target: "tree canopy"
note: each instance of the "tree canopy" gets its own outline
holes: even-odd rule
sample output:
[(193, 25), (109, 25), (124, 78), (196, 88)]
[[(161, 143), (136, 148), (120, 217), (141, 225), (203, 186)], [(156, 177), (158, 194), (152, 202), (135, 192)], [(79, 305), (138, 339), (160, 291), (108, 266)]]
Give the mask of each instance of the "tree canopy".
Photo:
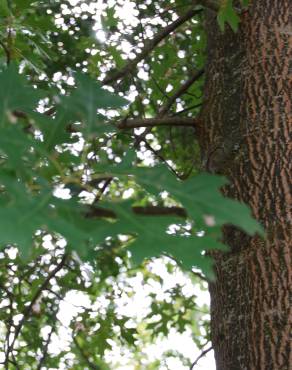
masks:
[[(151, 343), (175, 330), (182, 333), (188, 330), (198, 348), (204, 348), (209, 341), (208, 308), (196, 302), (196, 294), (185, 293), (184, 284), (191, 284), (204, 290), (206, 280), (213, 279), (211, 249), (228, 249), (221, 241), (222, 225), (231, 224), (240, 228), (250, 235), (263, 232), (246, 205), (223, 196), (220, 190), (227, 182), (224, 177), (201, 172), (199, 147), (196, 142), (200, 126), (200, 109), (203, 97), (206, 40), (204, 27), (205, 9), (211, 9), (222, 31), (229, 26), (236, 32), (240, 14), (248, 4), (243, 0), (240, 9), (233, 6), (232, 1), (97, 1), (73, 0), (63, 1), (3, 0), (0, 4), (0, 96), (0, 161), (1, 208), (0, 237), (2, 251), (0, 255), (1, 320), (0, 339), (3, 352), (1, 359), (4, 369), (45, 369), (49, 368), (100, 369), (115, 368), (109, 354), (115, 350), (130, 351), (135, 368), (160, 369), (166, 358), (173, 357), (180, 359), (181, 366), (191, 367), (191, 362), (175, 350), (154, 361), (148, 360), (142, 350), (146, 343)], [(60, 306), (71, 292), (88, 297), (88, 304), (79, 306), (66, 329), (68, 340), (61, 350), (53, 353), (52, 344), (61, 335)], [(120, 310), (120, 300), (129, 301), (136, 296), (134, 280), (149, 293), (148, 309), (134, 317)], [(165, 282), (166, 276), (185, 276), (169, 288)]]

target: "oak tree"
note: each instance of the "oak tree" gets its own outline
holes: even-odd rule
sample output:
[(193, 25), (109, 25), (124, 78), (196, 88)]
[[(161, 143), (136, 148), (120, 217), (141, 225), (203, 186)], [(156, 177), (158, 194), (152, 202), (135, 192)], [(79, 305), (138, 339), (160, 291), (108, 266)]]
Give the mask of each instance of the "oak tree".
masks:
[[(152, 362), (143, 351), (145, 346), (167, 336), (174, 329), (180, 333), (188, 332), (203, 355), (214, 348), (217, 370), (260, 369), (288, 370), (291, 359), (290, 331), (291, 327), (291, 205), (292, 194), (291, 179), (291, 5), (289, 0), (232, 1), (228, 0), (119, 1), (53, 0), (3, 0), (0, 4), (0, 43), (1, 47), (0, 76), (0, 171), (1, 315), (0, 340), (3, 353), (0, 359), (4, 369), (46, 369), (50, 368), (107, 369), (122, 366), (110, 354), (126, 351), (134, 368), (167, 369), (169, 358), (176, 358), (182, 368), (195, 369), (200, 358), (191, 361), (174, 348)], [(130, 305), (137, 296), (137, 278), (148, 293), (148, 305), (145, 311), (131, 315), (121, 308), (121, 302)], [(208, 282), (211, 298), (211, 327), (208, 318), (208, 308), (198, 302), (195, 293), (184, 290), (184, 284), (193, 284), (193, 289), (205, 289)], [(72, 294), (80, 300), (65, 329), (62, 308)], [(169, 276), (174, 276), (181, 280), (165, 289)], [(65, 344), (58, 346), (61, 333), (66, 333)]]

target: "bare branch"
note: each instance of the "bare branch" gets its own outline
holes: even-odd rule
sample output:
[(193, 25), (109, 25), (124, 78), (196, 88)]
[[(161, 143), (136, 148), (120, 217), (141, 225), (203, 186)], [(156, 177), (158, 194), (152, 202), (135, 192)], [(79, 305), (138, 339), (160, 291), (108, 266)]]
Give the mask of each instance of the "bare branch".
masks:
[[(202, 70), (197, 70), (188, 80), (183, 83), (174, 95), (169, 98), (168, 99), (167, 103), (160, 109), (158, 113), (157, 118), (162, 117), (167, 113), (171, 106), (176, 100), (176, 99), (182, 95), (187, 92), (188, 88), (203, 75), (204, 71), (204, 69), (200, 69)], [(144, 141), (145, 143), (145, 138), (147, 134), (151, 132), (152, 128), (157, 125), (150, 126), (150, 124), (145, 131), (140, 135), (136, 139), (135, 144), (136, 148), (138, 146), (140, 142)], [(123, 123), (124, 124), (128, 121), (124, 120)], [(182, 111), (178, 113), (182, 113), (184, 111)], [(182, 125), (185, 126), (187, 125)], [(193, 126), (195, 125), (190, 125)]]
[(7, 350), (5, 362), (8, 363), (9, 359), (10, 353), (12, 353), (14, 348), (15, 343), (25, 322), (31, 313), (33, 309), (34, 304), (35, 304), (41, 295), (44, 290), (46, 290), (47, 287), (51, 279), (54, 278), (57, 273), (62, 269), (66, 262), (67, 258), (67, 253), (66, 255), (65, 253), (60, 262), (48, 275), (35, 294), (30, 303), (28, 306), (26, 306), (23, 312), (23, 316), (18, 325), (16, 326), (13, 339), (10, 345)]
[(93, 206), (92, 205), (89, 209), (89, 210), (85, 215), (86, 218), (107, 218), (116, 219), (117, 217), (117, 216), (115, 212), (109, 209)]
[(203, 357), (209, 352), (213, 349), (213, 346), (211, 346), (201, 352), (200, 354), (193, 363), (190, 368), (190, 370), (193, 370), (194, 368), (202, 357)]
[(135, 59), (129, 61), (127, 65), (121, 69), (115, 72), (111, 73), (103, 80), (103, 84), (107, 85), (112, 83), (124, 77), (133, 72), (135, 69), (138, 63), (147, 57), (148, 54), (153, 51), (153, 50), (161, 41), (167, 37), (177, 28), (196, 15), (200, 13), (203, 9), (196, 9), (192, 8), (173, 22), (162, 29), (155, 35), (153, 39), (146, 40), (144, 47), (141, 52), (141, 53), (137, 55)]
[(133, 119), (125, 120), (119, 123), (117, 126), (120, 129), (130, 129), (144, 127), (168, 126), (189, 126), (194, 127), (199, 124), (198, 123), (198, 119), (196, 118), (180, 117), (163, 117), (159, 118), (153, 118), (137, 119)]
[(106, 179), (103, 185), (95, 199), (94, 202), (95, 203), (99, 202), (99, 201), (106, 190), (110, 184), (113, 179), (114, 178), (110, 177)]
[(139, 215), (156, 216), (176, 216), (184, 218), (188, 217), (187, 216), (187, 214), (184, 208), (174, 206), (170, 207), (155, 206), (151, 206), (139, 207), (137, 206), (132, 208), (132, 209), (134, 213)]
[(186, 109), (182, 109), (182, 110), (175, 113), (174, 112), (174, 116), (176, 116), (187, 112), (194, 109), (198, 108), (202, 106), (202, 103), (199, 103), (194, 105), (184, 108)]
[(165, 115), (178, 98), (186, 92), (194, 82), (196, 82), (204, 73), (204, 69), (200, 69), (202, 70), (196, 70), (189, 79), (186, 80), (180, 87), (168, 100), (165, 105), (161, 108), (159, 112), (159, 116), (161, 116)]
[[(187, 211), (183, 208), (174, 206), (170, 207), (158, 206), (148, 206), (142, 207), (136, 206), (132, 208), (133, 214), (144, 216), (176, 216), (184, 218), (188, 217), (187, 216)], [(90, 209), (86, 216), (89, 218), (108, 218), (117, 219), (116, 213), (112, 210), (99, 207), (90, 207)]]
[(165, 158), (161, 155), (159, 151), (154, 149), (148, 142), (145, 137), (142, 139), (144, 143), (146, 148), (152, 152), (154, 156), (155, 156), (164, 163), (167, 167), (178, 179), (183, 180), (183, 179), (179, 173), (177, 173), (176, 169), (171, 166)]
[(48, 355), (48, 350), (55, 328), (56, 327), (52, 326), (50, 332), (49, 332), (47, 340), (46, 339), (45, 344), (42, 351), (42, 358), (41, 358), (37, 367), (37, 370), (41, 370), (43, 366), (45, 363), (46, 359)]

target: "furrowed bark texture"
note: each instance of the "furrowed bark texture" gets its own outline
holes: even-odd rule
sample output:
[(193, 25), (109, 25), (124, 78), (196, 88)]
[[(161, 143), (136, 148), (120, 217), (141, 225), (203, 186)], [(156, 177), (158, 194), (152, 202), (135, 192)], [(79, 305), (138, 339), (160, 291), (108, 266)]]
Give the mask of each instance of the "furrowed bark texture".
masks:
[(228, 28), (223, 34), (217, 29), (215, 14), (209, 14), (206, 27), (208, 34), (208, 61), (206, 72), (205, 101), (202, 113), (204, 125), (200, 129), (200, 140), (203, 164), (208, 171), (226, 175), (230, 180), (230, 185), (223, 190), (226, 194), (249, 204), (254, 215), (266, 229), (267, 237), (264, 241), (258, 237), (250, 237), (232, 227), (225, 227), (224, 240), (231, 246), (228, 254), (215, 253), (217, 281), (210, 285), (211, 301), (211, 327), (217, 370), (290, 370), (292, 365), (291, 337), (292, 323), (292, 260), (291, 256), (292, 242), (292, 113), (291, 105), (292, 91), (292, 0), (251, 0), (249, 10), (241, 15), (242, 20), (239, 32), (235, 34)]

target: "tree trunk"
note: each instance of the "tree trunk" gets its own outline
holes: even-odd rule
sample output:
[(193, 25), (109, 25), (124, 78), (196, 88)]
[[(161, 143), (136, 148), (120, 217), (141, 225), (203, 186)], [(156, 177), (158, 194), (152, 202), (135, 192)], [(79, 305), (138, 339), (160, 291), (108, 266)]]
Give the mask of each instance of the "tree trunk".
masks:
[(230, 180), (230, 185), (223, 190), (226, 194), (249, 204), (254, 215), (264, 227), (267, 235), (265, 241), (258, 237), (249, 237), (235, 227), (225, 227), (224, 239), (230, 246), (230, 253), (215, 253), (217, 281), (210, 285), (211, 301), (211, 327), (217, 370), (290, 370), (292, 365), (291, 346), (292, 311), (291, 296), (292, 261), (291, 257), (292, 241), (292, 115), (291, 102), (292, 80), (292, 0), (251, 0), (249, 10), (241, 14), (240, 30), (235, 34), (227, 27), (223, 35), (217, 27), (214, 13), (210, 13), (207, 20), (208, 40), (208, 58), (205, 91), (205, 101), (202, 113), (203, 126), (200, 133), (203, 165), (208, 171), (226, 175)]

